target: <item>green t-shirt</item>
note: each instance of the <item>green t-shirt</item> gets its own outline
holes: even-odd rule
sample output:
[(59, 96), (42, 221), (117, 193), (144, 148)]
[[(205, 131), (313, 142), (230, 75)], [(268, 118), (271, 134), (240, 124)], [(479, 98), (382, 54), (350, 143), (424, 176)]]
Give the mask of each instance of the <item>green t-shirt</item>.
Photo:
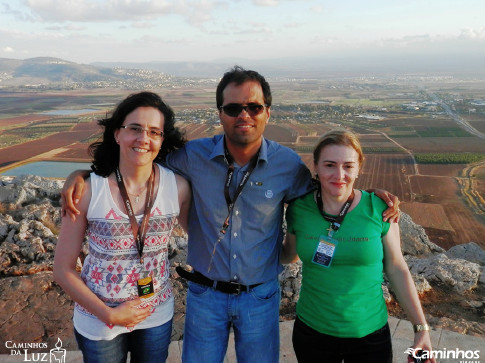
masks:
[(319, 242), (320, 236), (327, 236), (330, 223), (322, 217), (314, 200), (314, 194), (310, 193), (294, 201), (287, 209), (288, 232), (296, 235), (297, 252), (303, 264), (302, 271), (302, 283), (300, 296), (296, 309), (297, 315), (305, 324), (322, 333), (333, 336), (361, 338), (384, 326), (388, 320), (387, 308), (384, 300), (381, 286), (383, 279), (383, 251), (382, 238), (389, 230), (390, 224), (382, 221), (382, 213), (387, 207), (383, 201), (375, 195), (363, 191), (361, 199), (356, 207), (347, 214), (340, 228), (332, 237), (338, 241), (330, 267), (324, 267), (311, 261)]

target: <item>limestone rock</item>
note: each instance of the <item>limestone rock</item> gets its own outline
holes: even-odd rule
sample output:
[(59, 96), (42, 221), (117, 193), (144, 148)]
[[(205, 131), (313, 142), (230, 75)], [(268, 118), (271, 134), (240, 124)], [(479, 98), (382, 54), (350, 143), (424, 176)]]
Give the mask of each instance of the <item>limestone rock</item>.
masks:
[(418, 275), (412, 275), (415, 285), (418, 295), (422, 295), (431, 290), (432, 288), (428, 281), (424, 276)]
[(444, 283), (452, 287), (457, 292), (461, 294), (477, 287), (478, 281), (481, 271), (480, 265), (461, 259), (449, 259), (446, 254), (442, 253), (425, 259), (420, 259), (413, 257), (409, 257), (407, 260), (408, 265), (412, 274), (417, 274), (422, 276), (429, 281), (440, 282)]
[[(42, 342), (46, 343), (53, 347), (59, 337), (63, 341), (63, 348), (71, 350), (77, 348), (72, 329), (72, 316), (73, 306), (71, 301), (57, 284), (53, 283), (52, 272), (41, 272), (34, 275), (0, 278), (0, 322), (0, 336), (12, 341), (29, 343)], [(0, 345), (0, 354), (10, 354), (5, 345)]]
[(473, 242), (468, 243), (454, 246), (447, 251), (446, 254), (449, 258), (454, 258), (463, 259), (472, 262), (476, 263), (482, 266), (485, 266), (485, 253), (479, 245)]
[(434, 328), (440, 328), (453, 331), (461, 334), (465, 334), (482, 337), (485, 335), (485, 323), (466, 321), (468, 320), (462, 319), (452, 320), (446, 317), (431, 317), (427, 316), (427, 322)]
[(23, 175), (12, 179), (4, 179), (2, 183), (4, 185), (0, 189), (0, 202), (6, 204), (16, 207), (29, 203), (41, 198), (47, 198), (53, 200), (59, 200), (60, 196), (60, 192), (64, 182), (60, 180), (53, 180), (42, 178), (38, 176), (28, 175)]
[(414, 223), (409, 215), (405, 213), (401, 213), (401, 216), (399, 224), (401, 235), (401, 248), (404, 255), (410, 255), (415, 256), (422, 255), (426, 256), (436, 252), (441, 253), (445, 250), (433, 243), (429, 239), (423, 227), (420, 226)]

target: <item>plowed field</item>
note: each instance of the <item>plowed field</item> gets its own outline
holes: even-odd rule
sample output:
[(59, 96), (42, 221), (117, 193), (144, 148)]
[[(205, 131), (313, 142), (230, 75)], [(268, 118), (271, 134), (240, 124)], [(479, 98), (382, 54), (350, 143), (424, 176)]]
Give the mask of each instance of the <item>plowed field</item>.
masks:
[(52, 151), (52, 150), (70, 145), (89, 138), (100, 131), (95, 121), (94, 121), (89, 123), (82, 123), (75, 126), (69, 131), (60, 132), (56, 134), (40, 139), (9, 147), (0, 149), (0, 167), (6, 166), (13, 163), (20, 162), (46, 152)]

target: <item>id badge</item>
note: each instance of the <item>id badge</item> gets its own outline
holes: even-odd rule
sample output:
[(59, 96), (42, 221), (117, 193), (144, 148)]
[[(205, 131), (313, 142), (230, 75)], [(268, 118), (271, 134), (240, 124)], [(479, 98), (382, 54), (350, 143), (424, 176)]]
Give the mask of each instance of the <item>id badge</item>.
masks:
[(313, 255), (312, 262), (319, 265), (327, 268), (330, 267), (331, 263), (333, 259), (338, 242), (337, 240), (331, 237), (327, 236), (320, 236), (319, 243)]
[(138, 291), (138, 296), (142, 298), (146, 298), (151, 297), (154, 293), (154, 289), (152, 277), (148, 277), (144, 278), (137, 281)]

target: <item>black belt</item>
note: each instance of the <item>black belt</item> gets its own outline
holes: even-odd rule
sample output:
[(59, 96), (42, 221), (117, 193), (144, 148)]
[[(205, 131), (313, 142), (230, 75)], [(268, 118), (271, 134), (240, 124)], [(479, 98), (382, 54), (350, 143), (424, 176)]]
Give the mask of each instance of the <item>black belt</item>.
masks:
[(251, 285), (244, 285), (237, 283), (233, 282), (219, 281), (215, 281), (208, 278), (197, 271), (190, 272), (186, 270), (180, 265), (176, 267), (176, 271), (181, 277), (185, 279), (202, 285), (211, 287), (218, 291), (220, 291), (224, 293), (238, 295), (242, 292), (248, 292), (255, 287), (261, 285), (262, 283), (255, 284)]

